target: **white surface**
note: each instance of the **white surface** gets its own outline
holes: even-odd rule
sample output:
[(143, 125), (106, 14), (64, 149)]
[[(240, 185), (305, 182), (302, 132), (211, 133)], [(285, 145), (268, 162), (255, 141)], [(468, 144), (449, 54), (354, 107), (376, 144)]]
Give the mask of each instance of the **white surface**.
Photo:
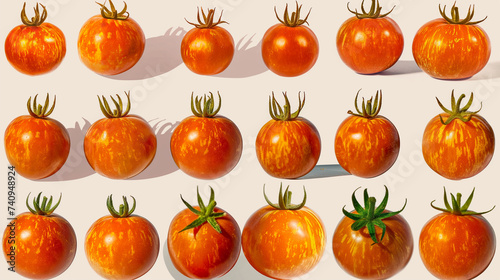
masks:
[[(500, 41), (498, 29), (500, 18), (494, 11), (500, 7), (497, 1), (475, 0), (477, 19), (490, 15), (481, 25), (489, 34), (493, 48), (489, 64), (473, 78), (460, 81), (445, 81), (433, 79), (418, 69), (411, 54), (411, 43), (416, 30), (426, 22), (439, 16), (436, 0), (381, 0), (384, 10), (397, 5), (391, 16), (400, 26), (405, 37), (405, 49), (399, 62), (384, 74), (365, 76), (356, 74), (341, 62), (335, 46), (335, 36), (342, 22), (351, 16), (344, 1), (302, 1), (304, 11), (313, 8), (308, 22), (320, 41), (320, 55), (316, 64), (307, 74), (292, 78), (279, 77), (266, 69), (260, 57), (259, 41), (267, 28), (276, 23), (273, 9), (275, 5), (281, 12), (286, 1), (242, 0), (177, 1), (127, 0), (130, 14), (142, 27), (147, 39), (146, 51), (141, 61), (130, 71), (115, 77), (99, 76), (85, 67), (78, 58), (76, 43), (81, 24), (99, 11), (95, 1), (51, 0), (44, 2), (49, 10), (48, 22), (55, 24), (65, 33), (68, 53), (59, 68), (48, 74), (33, 78), (19, 73), (7, 63), (1, 43), (0, 59), (1, 77), (0, 130), (3, 138), (4, 129), (13, 118), (26, 113), (25, 102), (31, 95), (48, 93), (57, 95), (57, 105), (52, 117), (62, 122), (72, 133), (72, 152), (66, 166), (54, 177), (40, 181), (31, 181), (18, 176), (17, 195), (17, 213), (26, 211), (24, 200), (29, 192), (58, 196), (61, 191), (64, 199), (56, 212), (71, 222), (78, 237), (77, 255), (71, 267), (56, 279), (99, 279), (87, 263), (83, 248), (86, 231), (95, 220), (107, 214), (105, 200), (108, 195), (134, 195), (138, 202), (136, 213), (149, 219), (159, 231), (162, 248), (156, 264), (142, 279), (185, 279), (172, 266), (164, 246), (170, 220), (184, 207), (179, 197), (180, 193), (189, 202), (195, 203), (196, 185), (208, 197), (208, 184), (215, 189), (217, 204), (233, 215), (243, 230), (246, 219), (265, 203), (261, 192), (265, 183), (269, 194), (277, 193), (281, 181), (299, 194), (303, 184), (308, 190), (307, 205), (318, 213), (326, 227), (328, 243), (322, 260), (315, 270), (299, 279), (353, 279), (336, 264), (331, 247), (331, 240), (336, 226), (342, 217), (341, 207), (352, 208), (350, 196), (357, 187), (369, 188), (370, 194), (381, 199), (384, 184), (391, 188), (388, 209), (399, 209), (408, 197), (408, 205), (402, 214), (411, 225), (415, 242), (413, 255), (408, 266), (392, 279), (434, 279), (421, 262), (418, 251), (418, 237), (423, 224), (438, 212), (428, 206), (433, 199), (442, 200), (443, 185), (450, 192), (468, 194), (476, 186), (476, 197), (470, 209), (483, 211), (500, 204), (497, 175), (500, 165), (498, 152), (485, 170), (473, 178), (460, 181), (447, 180), (433, 172), (423, 161), (420, 144), (423, 131), (428, 121), (440, 111), (434, 97), (440, 98), (448, 107), (451, 90), (455, 89), (456, 94), (474, 92), (476, 108), (483, 101), (482, 116), (488, 120), (496, 132), (500, 131), (500, 118), (495, 114), (500, 105), (500, 55), (497, 51)], [(261, 126), (269, 120), (267, 101), (271, 92), (288, 91), (293, 107), (298, 103), (294, 95), (299, 91), (306, 91), (306, 105), (301, 115), (315, 124), (321, 134), (322, 150), (319, 164), (337, 164), (333, 148), (335, 131), (353, 105), (354, 94), (361, 88), (361, 96), (369, 97), (379, 89), (383, 89), (384, 101), (381, 113), (395, 124), (401, 136), (401, 150), (397, 162), (386, 174), (372, 179), (363, 179), (351, 175), (299, 180), (280, 180), (269, 176), (262, 170), (255, 156), (254, 141)], [(132, 112), (150, 120), (152, 125), (159, 124), (157, 157), (149, 169), (134, 179), (123, 181), (111, 180), (91, 172), (82, 151), (83, 129), (101, 117), (96, 94), (112, 95), (130, 90), (132, 94)], [(191, 114), (189, 106), (190, 94), (194, 91), (197, 95), (219, 90), (224, 101), (220, 114), (233, 120), (240, 128), (244, 141), (243, 155), (237, 167), (225, 177), (211, 181), (197, 180), (176, 169), (169, 153), (169, 134), (176, 123)], [(191, 28), (184, 19), (195, 20), (197, 6), (223, 8), (226, 27), (240, 47), (230, 67), (218, 76), (199, 76), (188, 70), (182, 63), (179, 49), (182, 32)], [(3, 41), (10, 30), (20, 22), (21, 1), (5, 1), (0, 12), (0, 37)], [(266, 279), (251, 268), (242, 252), (234, 270), (221, 279)], [(0, 218), (7, 224), (6, 189), (7, 159), (1, 155)], [(500, 261), (497, 255), (488, 269), (477, 279), (497, 279), (500, 272)], [(485, 216), (499, 234), (500, 230), (500, 208)], [(0, 269), (1, 279), (23, 279), (16, 274), (9, 273), (5, 264)], [(351, 8), (359, 7), (361, 1), (351, 1)], [(442, 1), (449, 9), (454, 1)], [(26, 7), (32, 7), (36, 1), (29, 0)], [(118, 10), (122, 7), (121, 1), (115, 1)], [(459, 3), (460, 7), (467, 8), (468, 3)]]

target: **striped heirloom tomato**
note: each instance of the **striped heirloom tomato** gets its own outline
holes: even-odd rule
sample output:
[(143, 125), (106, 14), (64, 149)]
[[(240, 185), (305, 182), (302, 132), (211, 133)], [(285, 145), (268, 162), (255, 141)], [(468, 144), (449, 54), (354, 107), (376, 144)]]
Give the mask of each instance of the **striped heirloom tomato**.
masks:
[(91, 70), (100, 75), (116, 75), (126, 71), (133, 67), (140, 59), (144, 51), (146, 39), (144, 34), (139, 24), (128, 15), (126, 2), (122, 11), (118, 12), (115, 8), (112, 1), (110, 0), (110, 10), (103, 4), (97, 3), (101, 8), (101, 14), (92, 17), (84, 23), (80, 31), (78, 39), (78, 51), (81, 61)]
[(95, 122), (88, 130), (84, 139), (84, 150), (86, 158), (91, 167), (99, 174), (112, 179), (127, 179), (137, 175), (147, 168), (154, 158), (156, 153), (157, 143), (156, 136), (151, 126), (142, 117), (135, 115), (129, 115), (130, 107), (130, 93), (125, 93), (128, 102), (127, 107), (124, 112), (122, 100), (117, 94), (118, 101), (111, 97), (116, 109), (112, 110), (104, 97), (98, 97), (101, 110), (106, 117)]
[(480, 213), (468, 210), (474, 195), (474, 189), (464, 205), (461, 205), (461, 195), (459, 192), (456, 197), (451, 193), (452, 203), (450, 207), (445, 188), (444, 197), (445, 209), (436, 207), (430, 202), (433, 208), (442, 212), (429, 220), (424, 226), (421, 231), (419, 241), (420, 256), (427, 270), (439, 279), (443, 279), (466, 280), (475, 278), (487, 269), (495, 254), (496, 242), (495, 232), (490, 224), (482, 215), (492, 211), (494, 207), (488, 211)]
[(52, 206), (52, 195), (49, 200), (44, 196), (41, 202), (41, 192), (37, 197), (33, 199), (33, 209), (29, 204), (29, 194), (26, 200), (26, 205), (30, 212), (26, 212), (19, 215), (6, 227), (3, 236), (3, 251), (8, 263), (11, 261), (16, 264), (14, 269), (18, 274), (30, 279), (48, 279), (56, 277), (64, 272), (73, 263), (77, 248), (77, 240), (75, 232), (72, 225), (64, 218), (52, 212), (60, 205), (62, 194), (56, 204)]
[(394, 163), (398, 157), (400, 146), (400, 140), (398, 132), (396, 128), (391, 121), (382, 116), (378, 115), (381, 109), (382, 101), (382, 92), (377, 92), (374, 103), (372, 97), (367, 102), (363, 99), (361, 111), (358, 107), (357, 100), (359, 94), (359, 90), (355, 99), (355, 106), (357, 114), (349, 110), (348, 113), (352, 114), (341, 123), (336, 133), (335, 140), (335, 151), (336, 157), (339, 163), (347, 172), (360, 177), (368, 178), (378, 176), (387, 171)]
[(153, 266), (158, 256), (160, 247), (159, 237), (155, 227), (146, 218), (136, 215), (132, 215), (136, 207), (136, 199), (132, 197), (134, 202), (131, 209), (125, 196), (123, 196), (123, 204), (121, 204), (117, 212), (113, 205), (111, 194), (107, 199), (107, 207), (111, 215), (104, 216), (93, 223), (86, 234), (84, 247), (86, 256), (89, 263), (93, 270), (102, 277), (107, 279), (122, 280), (136, 279), (147, 273)]
[(7, 126), (4, 137), (4, 142), (7, 158), (10, 164), (14, 166), (17, 172), (24, 177), (33, 180), (45, 178), (54, 174), (63, 166), (67, 159), (70, 151), (70, 137), (65, 127), (58, 121), (48, 117), (54, 111), (56, 100), (55, 96), (52, 105), (49, 110), (49, 95), (47, 94), (44, 106), (37, 104), (37, 94), (33, 101), (33, 105), (31, 108), (31, 97), (28, 99), (27, 106), (29, 114), (17, 117)]
[(224, 275), (231, 270), (236, 263), (240, 254), (241, 246), (241, 234), (240, 229), (235, 219), (228, 213), (217, 207), (214, 198), (214, 192), (211, 187), (211, 195), (208, 205), (204, 204), (198, 189), (197, 193), (199, 206), (194, 207), (181, 198), (187, 209), (180, 212), (173, 218), (169, 228), (167, 240), (168, 251), (173, 264), (177, 270), (187, 277), (194, 279), (213, 279)]
[(495, 138), (493, 130), (489, 123), (482, 117), (478, 114), (479, 110), (475, 112), (470, 112), (467, 110), (471, 107), (473, 100), (473, 92), (471, 95), (467, 104), (461, 108), (461, 103), (466, 94), (462, 94), (456, 101), (452, 90), (451, 101), (451, 110), (446, 109), (438, 99), (439, 106), (446, 112), (437, 116), (430, 120), (425, 129), (422, 142), (422, 150), (424, 158), (429, 167), (442, 176), (449, 179), (456, 180), (468, 178), (476, 175), (486, 168), (493, 156), (495, 144)]
[(385, 195), (380, 205), (376, 207), (376, 199), (368, 195), (367, 189), (364, 190), (364, 209), (355, 197), (355, 191), (352, 196), (352, 200), (355, 210), (351, 212), (345, 211), (345, 205), (342, 210), (345, 216), (336, 227), (333, 237), (333, 252), (337, 262), (344, 271), (359, 279), (387, 279), (398, 273), (409, 263), (413, 250), (413, 239), (410, 227), (406, 220), (400, 214), (406, 206), (406, 202), (401, 210), (394, 212), (385, 209), (388, 201), (388, 190), (385, 186)]
[(491, 51), (491, 45), (489, 37), (483, 29), (477, 25), (487, 18), (473, 22), (471, 21), (474, 14), (474, 9), (470, 7), (467, 15), (464, 19), (460, 19), (459, 14), (459, 10), (454, 3), (451, 9), (451, 17), (448, 17), (445, 12), (446, 5), (442, 10), (440, 6), (438, 7), (442, 17), (431, 21), (423, 25), (417, 32), (413, 40), (412, 50), (415, 61), (422, 70), (434, 78), (443, 79), (466, 79), (478, 73), (487, 63), (489, 59)]
[(284, 194), (280, 185), (279, 203), (271, 203), (264, 192), (264, 197), (269, 205), (259, 209), (250, 216), (245, 225), (242, 236), (242, 247), (245, 256), (252, 267), (265, 276), (275, 279), (291, 279), (308, 273), (316, 266), (323, 256), (326, 243), (326, 238), (324, 226), (319, 216), (305, 205), (307, 197), (304, 187), (304, 198), (301, 204), (297, 205), (291, 204), (291, 198), (292, 194), (287, 187)]
[(6, 39), (5, 44), (5, 53), (8, 61), (15, 69), (24, 74), (31, 75), (38, 75), (47, 73), (52, 71), (60, 65), (66, 54), (66, 43), (64, 34), (59, 28), (52, 24), (45, 22), (47, 15), (46, 7), (42, 5), (43, 10), (41, 15), (38, 4), (34, 9), (35, 15), (31, 20), (27, 18), (25, 8), (27, 3), (24, 3), (21, 14), (21, 18), (23, 25), (20, 25), (11, 30)]
[(260, 130), (256, 139), (256, 149), (257, 157), (263, 169), (270, 175), (279, 178), (295, 179), (305, 175), (311, 171), (315, 166), (319, 159), (321, 150), (321, 141), (319, 133), (313, 123), (299, 115), (305, 103), (305, 94), (302, 100), (299, 93), (299, 108), (293, 113), (291, 113), (291, 107), (286, 93), (283, 93), (285, 100), (285, 104), (282, 108), (276, 100), (273, 93), (269, 100), (269, 112), (272, 119), (265, 124)]

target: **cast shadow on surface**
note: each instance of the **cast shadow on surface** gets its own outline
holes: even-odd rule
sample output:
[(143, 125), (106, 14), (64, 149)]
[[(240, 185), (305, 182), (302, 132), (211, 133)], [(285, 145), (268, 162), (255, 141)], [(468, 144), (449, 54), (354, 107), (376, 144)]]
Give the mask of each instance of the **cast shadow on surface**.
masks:
[(414, 60), (398, 60), (393, 66), (386, 70), (379, 73), (377, 74), (380, 75), (386, 76), (395, 75), (399, 75), (417, 73), (422, 71), (418, 66)]
[(297, 179), (299, 180), (308, 179), (322, 178), (335, 177), (347, 175), (351, 175), (349, 173), (343, 169), (340, 165), (336, 164), (330, 164), (326, 165), (317, 165), (307, 174)]
[(233, 59), (227, 69), (220, 73), (216, 75), (217, 77), (236, 78), (242, 78), (254, 76), (262, 73), (268, 70), (262, 59), (261, 53), (261, 49), (262, 41), (259, 41), (257, 45), (249, 47), (254, 41), (255, 34), (248, 38), (245, 36), (239, 40), (235, 47), (235, 53)]

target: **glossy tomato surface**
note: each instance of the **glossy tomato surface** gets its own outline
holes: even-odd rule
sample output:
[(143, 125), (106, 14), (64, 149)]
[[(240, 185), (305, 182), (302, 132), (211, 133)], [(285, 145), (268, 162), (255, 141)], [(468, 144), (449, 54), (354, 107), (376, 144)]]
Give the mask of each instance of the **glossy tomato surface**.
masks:
[[(53, 278), (63, 273), (71, 264), (75, 256), (77, 248), (77, 240), (73, 228), (67, 220), (56, 214), (52, 214), (47, 216), (41, 215), (36, 215), (29, 212), (18, 215), (14, 221), (14, 228), (7, 226), (3, 235), (3, 251), (7, 261), (10, 261), (9, 253), (14, 249), (15, 255), (15, 271), (19, 274), (30, 279), (48, 279)], [(11, 238), (14, 235), (15, 239)]]
[(26, 115), (18, 117), (7, 126), (4, 137), (4, 142), (7, 158), (10, 164), (14, 166), (17, 172), (24, 177), (30, 179), (35, 180), (45, 178), (57, 172), (65, 163), (69, 154), (70, 148), (70, 137), (65, 127), (58, 121), (47, 117), (43, 118), (38, 118)]
[(256, 211), (247, 221), (244, 228), (242, 236), (242, 245), (245, 256), (254, 269), (266, 276), (276, 279), (289, 279), (301, 276), (307, 273), (316, 266), (322, 257), (326, 243), (325, 229), (321, 220), (311, 209), (304, 207), (299, 210), (279, 210), (269, 206), (265, 206)]
[[(200, 226), (180, 232), (199, 217), (188, 209), (185, 209), (177, 214), (173, 219), (169, 228), (167, 241), (169, 254), (173, 264), (177, 270), (187, 277), (195, 279), (213, 279), (224, 275), (232, 269), (238, 259), (241, 248), (241, 234), (240, 229), (235, 219), (227, 213), (222, 217), (215, 219), (220, 227), (222, 232), (218, 233), (211, 225), (206, 222)], [(225, 212), (216, 206), (214, 213)], [(200, 210), (196, 205), (195, 209)]]
[[(382, 229), (375, 226), (377, 239), (380, 242), (374, 244), (366, 227), (358, 231), (354, 231), (350, 228), (354, 221), (346, 217), (342, 219), (335, 230), (333, 237), (333, 252), (337, 262), (343, 270), (357, 278), (364, 279), (386, 279), (393, 276), (404, 268), (410, 260), (413, 250), (413, 239), (410, 227), (406, 220), (401, 215), (397, 215), (384, 219), (383, 222), (386, 226), (386, 233), (381, 241)], [(390, 212), (385, 209), (385, 213)]]
[(102, 277), (109, 279), (136, 279), (148, 272), (155, 263), (159, 253), (160, 244), (158, 234), (154, 226), (146, 219), (140, 216), (134, 215), (123, 218), (115, 218), (111, 216), (104, 216), (93, 223), (86, 234), (84, 247), (87, 259), (91, 267)]
[(483, 272), (488, 266), (492, 260), (495, 252), (496, 244), (496, 240), (494, 230), (488, 221), (480, 215), (455, 215), (448, 213), (442, 213), (435, 216), (425, 224), (420, 234), (419, 242), (420, 256), (426, 268), (436, 277), (440, 279), (449, 279), (460, 280), (473, 279)]

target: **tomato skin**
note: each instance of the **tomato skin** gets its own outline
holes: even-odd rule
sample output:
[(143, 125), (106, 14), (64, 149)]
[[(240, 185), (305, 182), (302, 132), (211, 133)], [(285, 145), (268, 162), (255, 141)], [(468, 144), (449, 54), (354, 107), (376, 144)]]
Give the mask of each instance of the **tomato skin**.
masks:
[(15, 247), (15, 271), (22, 276), (32, 279), (48, 279), (53, 278), (63, 273), (72, 263), (76, 253), (77, 247), (77, 242), (76, 235), (72, 226), (67, 220), (56, 214), (52, 214), (49, 216), (37, 215), (27, 212), (17, 216), (15, 220), (15, 244), (9, 244), (9, 238), (12, 234), (9, 226), (6, 227), (3, 236), (3, 251), (7, 261), (11, 260), (7, 254), (11, 251), (11, 247)]
[[(439, 115), (430, 120), (425, 129), (422, 142), (422, 150), (424, 158), (429, 167), (442, 176), (449, 179), (458, 180), (472, 177), (484, 170), (491, 160), (493, 156), (495, 144), (495, 139), (493, 129), (485, 119), (475, 113), (470, 121), (466, 122), (456, 119), (447, 125), (442, 125)], [(446, 113), (441, 113), (444, 121), (450, 116)]]
[(257, 158), (265, 171), (272, 176), (280, 178), (297, 178), (307, 174), (313, 169), (319, 159), (321, 148), (321, 142), (319, 133), (315, 126), (305, 118), (297, 117), (296, 119), (284, 121), (278, 120), (270, 120), (262, 127), (257, 136), (256, 145)]
[(262, 41), (262, 57), (265, 64), (272, 72), (281, 76), (290, 77), (298, 76), (303, 74), (310, 70), (315, 64), (319, 54), (319, 43), (317, 37), (311, 29), (302, 25), (294, 27), (289, 27), (279, 23), (269, 28), (264, 35)]
[(24, 74), (31, 75), (38, 75), (51, 72), (59, 66), (64, 58), (66, 53), (66, 43), (64, 33), (57, 27), (50, 23), (45, 22), (38, 26), (32, 26), (20, 25), (11, 30), (6, 39), (5, 44), (5, 53), (8, 61), (15, 69)]
[(159, 253), (160, 245), (158, 234), (154, 226), (146, 219), (140, 216), (132, 215), (125, 218), (115, 218), (111, 216), (104, 216), (92, 224), (87, 233), (85, 239), (85, 251), (87, 259), (91, 267), (101, 276), (107, 279), (135, 279), (147, 273), (155, 263)]
[(417, 32), (414, 38), (412, 48), (415, 61), (422, 70), (434, 78), (443, 79), (466, 79), (478, 73), (487, 63), (489, 59), (491, 51), (491, 45), (489, 37), (481, 27), (476, 25), (450, 24), (443, 19), (435, 19), (422, 26)]
[[(410, 259), (413, 251), (413, 239), (410, 227), (406, 220), (400, 215), (396, 215), (385, 219), (383, 221), (387, 228), (384, 238), (378, 243), (374, 244), (366, 227), (358, 231), (353, 231), (350, 226), (355, 222), (345, 216), (338, 224), (333, 236), (333, 252), (337, 262), (344, 271), (360, 279), (386, 279), (394, 275), (400, 271), (406, 266)], [(382, 233), (382, 228), (376, 227), (377, 240), (380, 240)], [(390, 211), (384, 210), (385, 214)], [(354, 211), (351, 213), (358, 213)]]
[(172, 135), (170, 145), (172, 156), (176, 164), (182, 171), (191, 176), (202, 179), (213, 179), (221, 177), (230, 172), (238, 163), (242, 153), (242, 137), (238, 128), (232, 121), (227, 118), (222, 116), (210, 117), (201, 117), (191, 116), (184, 119), (175, 129)]
[(323, 255), (326, 243), (326, 238), (324, 226), (319, 217), (308, 207), (304, 207), (299, 210), (278, 210), (270, 206), (265, 206), (256, 211), (247, 221), (244, 228), (242, 236), (242, 246), (244, 254), (249, 262), (257, 271), (266, 276), (276, 279), (289, 279), (301, 276), (313, 269), (320, 260)]
[(360, 177), (369, 178), (381, 175), (389, 169), (394, 163), (398, 157), (400, 146), (400, 140), (398, 132), (394, 125), (389, 120), (382, 116), (377, 116), (374, 118), (368, 118), (352, 115), (345, 119), (340, 125), (337, 131), (335, 139), (335, 154), (340, 165), (347, 171), (352, 174)]
[(356, 72), (362, 74), (371, 74), (378, 73), (387, 69), (394, 65), (401, 56), (404, 46), (404, 38), (401, 30), (395, 21), (389, 17), (377, 18), (369, 18), (359, 19), (355, 16), (346, 20), (341, 26), (337, 34), (336, 43), (338, 52), (342, 60), (345, 64)]
[[(195, 279), (211, 279), (222, 276), (231, 270), (236, 263), (240, 254), (241, 246), (241, 231), (235, 219), (227, 213), (227, 211), (225, 216), (216, 219), (223, 233), (216, 232), (209, 223), (205, 223), (198, 227), (191, 230), (179, 232), (199, 217), (188, 209), (185, 209), (177, 214), (173, 219), (170, 225), (167, 240), (169, 254), (172, 261), (177, 270), (187, 277)], [(216, 206), (214, 213), (225, 212)], [(196, 205), (195, 209), (200, 210)]]
[(157, 145), (157, 140), (154, 132), (150, 125), (142, 118), (136, 115), (126, 115), (128, 116), (117, 118), (104, 118), (97, 121), (88, 129), (84, 139), (84, 150), (87, 160), (92, 168), (98, 173), (109, 178), (116, 179), (125, 179), (133, 177), (146, 169), (155, 157)]
[(193, 28), (185, 34), (181, 43), (181, 55), (184, 63), (192, 72), (202, 75), (215, 75), (225, 70), (230, 64), (233, 58), (234, 52), (234, 41), (230, 33), (225, 29), (219, 26), (215, 26), (210, 28)]
[(126, 71), (133, 67), (140, 59), (144, 51), (146, 39), (144, 34), (139, 24), (131, 18), (124, 20), (105, 19), (101, 15), (97, 15), (90, 18), (81, 28), (78, 39), (78, 52), (81, 60), (88, 68), (97, 73), (103, 75), (116, 75)]
[(5, 149), (9, 163), (15, 167), (17, 172), (24, 177), (33, 180), (45, 178), (57, 172), (65, 163), (69, 154), (70, 148), (70, 137), (65, 127), (58, 121), (47, 117), (43, 118), (38, 118), (26, 115), (15, 118), (7, 127), (5, 132), (4, 139)]
[(496, 245), (496, 240), (494, 230), (487, 220), (480, 215), (465, 215), (461, 216), (448, 213), (442, 213), (435, 216), (424, 225), (420, 234), (419, 243), (420, 256), (427, 270), (440, 279), (452, 279), (456, 280), (463, 279), (472, 279), (479, 275), (487, 268), (494, 256)]

